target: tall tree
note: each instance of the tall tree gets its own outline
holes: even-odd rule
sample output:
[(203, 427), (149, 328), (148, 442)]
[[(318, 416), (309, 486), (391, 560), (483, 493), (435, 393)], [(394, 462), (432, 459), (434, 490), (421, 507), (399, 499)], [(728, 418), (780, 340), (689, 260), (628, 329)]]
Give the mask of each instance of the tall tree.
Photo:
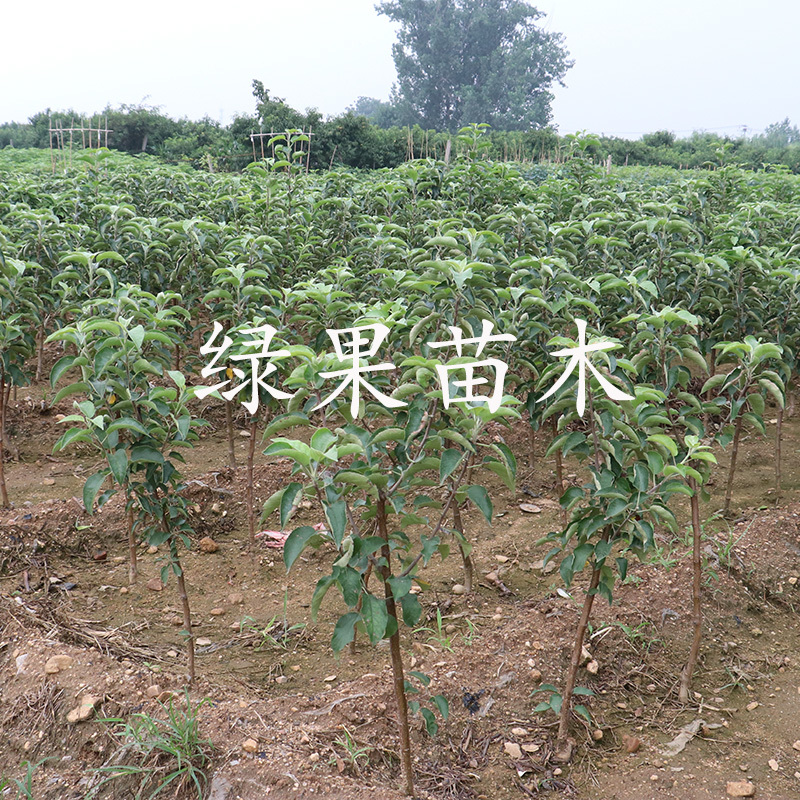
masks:
[(376, 10), (400, 24), (398, 40), (392, 47), (398, 80), (393, 89), (393, 103), (410, 111), (409, 123), (417, 122), (425, 127), (455, 131), (469, 122), (486, 122), (497, 128), (510, 130), (543, 127), (551, 121), (552, 84), (563, 84), (563, 77), (572, 65), (562, 34), (545, 31), (535, 23), (543, 14), (523, 0), (384, 0), (376, 4)]

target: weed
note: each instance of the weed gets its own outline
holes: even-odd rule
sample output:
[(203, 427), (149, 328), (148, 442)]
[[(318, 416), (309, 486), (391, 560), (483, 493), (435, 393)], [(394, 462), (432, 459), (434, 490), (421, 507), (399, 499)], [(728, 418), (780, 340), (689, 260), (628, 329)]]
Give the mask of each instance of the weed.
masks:
[(246, 629), (257, 635), (257, 640), (254, 649), (259, 650), (264, 648), (276, 650), (289, 651), (290, 635), (295, 631), (302, 631), (306, 626), (302, 623), (298, 623), (288, 626), (285, 620), (281, 621), (276, 613), (266, 625), (259, 625), (253, 617), (245, 616), (240, 624), (240, 632)]
[(345, 761), (352, 767), (356, 774), (361, 774), (361, 767), (360, 760), (363, 760), (365, 764), (369, 762), (369, 748), (364, 746), (359, 746), (350, 731), (344, 726), (342, 726), (343, 736), (334, 740), (334, 744), (339, 746), (344, 752), (344, 758), (341, 758), (334, 750), (334, 755), (330, 758), (328, 763), (332, 766), (337, 764), (339, 760)]
[(417, 633), (429, 633), (427, 640), (429, 642), (433, 641), (442, 649), (453, 653), (453, 642), (454, 636), (446, 632), (446, 626), (443, 621), (441, 610), (437, 607), (436, 616), (435, 628), (429, 627), (421, 627), (417, 629)]
[(467, 628), (467, 633), (461, 633), (461, 636), (464, 642), (467, 646), (472, 646), (477, 635), (477, 626), (467, 617), (465, 621)]
[[(675, 552), (671, 545), (666, 544), (662, 546), (654, 542), (652, 554), (648, 560), (648, 563), (666, 571), (671, 570), (678, 562), (680, 558)], [(634, 576), (628, 575), (629, 578)]]
[(16, 800), (35, 800), (33, 792), (33, 779), (35, 771), (44, 763), (53, 757), (46, 757), (35, 763), (28, 761), (22, 762), (26, 770), (24, 777), (20, 778), (12, 778), (0, 777), (0, 792), (4, 792), (5, 798), (5, 790), (10, 787), (17, 788)]
[(634, 649), (649, 653), (654, 646), (663, 644), (663, 640), (659, 633), (657, 628), (651, 620), (647, 619), (635, 626), (631, 625), (627, 625), (618, 621), (614, 623), (623, 633), (628, 641)]
[[(534, 713), (541, 713), (551, 711), (558, 717), (561, 712), (563, 703), (563, 699), (561, 694), (556, 687), (549, 684), (543, 684), (530, 694), (534, 695), (540, 692), (549, 692), (551, 696), (546, 700), (541, 702), (533, 709)], [(581, 704), (576, 704), (573, 710), (585, 719), (590, 723), (592, 722), (591, 715), (585, 705)], [(574, 688), (573, 695), (580, 696), (594, 696), (594, 692), (588, 688), (579, 686)]]
[(168, 789), (173, 797), (191, 786), (201, 798), (207, 779), (205, 772), (213, 744), (199, 735), (197, 711), (210, 700), (205, 698), (193, 707), (186, 691), (186, 709), (175, 706), (170, 699), (169, 705), (159, 703), (166, 713), (166, 719), (155, 718), (141, 712), (126, 718), (106, 718), (99, 721), (118, 726), (112, 735), (120, 743), (107, 763), (96, 770), (96, 777), (105, 776), (87, 795), (87, 800), (93, 800), (102, 786), (117, 781), (125, 781), (126, 796), (134, 800), (152, 800)]

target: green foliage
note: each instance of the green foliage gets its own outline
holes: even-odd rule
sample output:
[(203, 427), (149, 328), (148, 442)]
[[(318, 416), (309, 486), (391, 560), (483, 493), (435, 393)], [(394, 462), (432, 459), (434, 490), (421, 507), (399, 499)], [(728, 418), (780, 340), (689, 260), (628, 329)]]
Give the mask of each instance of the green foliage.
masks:
[(35, 800), (33, 781), (37, 769), (48, 761), (55, 759), (52, 757), (46, 757), (35, 763), (27, 760), (21, 764), (25, 769), (24, 777), (18, 778), (8, 778), (0, 775), (0, 792), (3, 792), (3, 797), (11, 796), (5, 790), (10, 787), (16, 790), (15, 800)]
[[(353, 770), (356, 775), (360, 775), (362, 766), (368, 764), (370, 759), (370, 747), (359, 745), (351, 732), (346, 726), (342, 725), (343, 735), (334, 739), (334, 744), (340, 748), (348, 766)], [(339, 756), (335, 755), (330, 758), (328, 763), (332, 766), (336, 766)]]
[[(291, 473), (264, 507), (265, 518), (290, 534), (283, 553), (286, 568), (306, 570), (307, 548), (320, 548), (311, 614), (328, 602), (337, 612), (329, 632), (334, 651), (389, 641), (389, 653), (422, 619), (427, 566), (458, 547), (465, 576), (470, 573), (472, 542), (499, 509), (495, 485), (515, 491), (521, 453), (507, 432), (524, 406), (537, 446), (526, 455), (556, 460), (557, 481), (582, 476), (560, 494), (566, 522), (548, 537), (567, 584), (587, 569), (592, 593), (613, 600), (615, 581), (625, 579), (631, 557), (669, 568), (673, 556), (655, 548), (656, 528), (674, 526), (674, 494), (694, 505), (705, 495), (718, 450), (740, 429), (760, 429), (792, 390), (800, 325), (800, 270), (797, 259), (798, 178), (776, 171), (746, 172), (732, 165), (733, 149), (720, 148), (705, 171), (604, 169), (596, 164), (605, 143), (588, 135), (563, 138), (560, 164), (545, 168), (492, 161), (503, 143), (499, 133), (475, 123), (454, 136), (452, 159), (422, 158), (390, 170), (307, 172), (297, 151), (308, 142), (289, 130), (275, 139), (266, 158), (237, 175), (195, 171), (104, 151), (87, 153), (63, 174), (19, 151), (0, 153), (0, 246), (5, 314), (9, 359), (27, 381), (42, 345), (57, 358), (51, 374), (55, 402), (77, 402), (57, 447), (95, 451), (100, 467), (87, 480), (83, 499), (90, 509), (122, 490), (136, 518), (134, 537), (169, 544), (165, 564), (181, 580), (178, 551), (190, 532), (180, 477), (182, 448), (192, 443), (208, 401), (198, 402), (184, 382), (197, 383), (198, 350), (218, 320), (234, 341), (223, 360), (253, 352), (242, 343), (245, 327), (272, 325), (278, 346), (289, 350), (266, 380), (294, 397), (263, 404), (265, 459), (281, 459)], [(405, 405), (386, 408), (364, 389), (353, 414), (349, 390), (317, 409), (336, 387), (323, 373), (341, 368), (325, 331), (379, 323), (392, 329), (374, 359), (392, 367), (368, 377), (381, 393)], [(586, 320), (590, 341), (614, 342), (615, 348), (592, 355), (593, 366), (633, 400), (610, 401), (592, 374), (585, 416), (576, 415), (574, 373), (555, 397), (537, 402), (560, 376), (566, 362), (550, 357), (554, 348), (572, 346), (577, 320)], [(479, 402), (445, 402), (443, 381), (453, 400), (466, 400), (460, 374), (439, 372), (475, 358), (495, 358), (507, 364), (502, 402), (494, 414)], [(457, 327), (467, 339), (477, 337), (488, 323), (501, 338), (478, 356), (475, 347), (437, 349)], [(429, 729), (442, 717), (437, 703), (420, 692), (417, 723)], [(430, 626), (443, 647), (456, 645), (438, 618)], [(264, 645), (284, 644), (283, 631), (268, 625)], [(561, 687), (562, 712), (572, 713), (569, 680)], [(358, 137), (375, 132), (358, 122)]]
[[(543, 684), (531, 693), (534, 695), (543, 692), (549, 693), (548, 699), (540, 702), (533, 709), (533, 713), (543, 713), (552, 712), (557, 716), (561, 713), (563, 700), (561, 694), (556, 687), (549, 684)], [(575, 704), (574, 711), (583, 717), (591, 724), (592, 720), (590, 713), (586, 706), (582, 704)], [(575, 687), (572, 694), (579, 696), (594, 696), (594, 692), (585, 687)]]
[(186, 691), (184, 704), (170, 700), (168, 704), (158, 703), (166, 717), (154, 717), (142, 712), (123, 718), (107, 718), (98, 720), (109, 726), (109, 732), (116, 743), (111, 758), (95, 771), (98, 782), (91, 789), (86, 798), (95, 798), (102, 787), (111, 784), (118, 791), (124, 787), (125, 795), (138, 800), (167, 796), (174, 797), (188, 790), (196, 793), (197, 798), (203, 797), (207, 781), (206, 771), (214, 744), (200, 735), (198, 711), (210, 701), (206, 698), (193, 705)]

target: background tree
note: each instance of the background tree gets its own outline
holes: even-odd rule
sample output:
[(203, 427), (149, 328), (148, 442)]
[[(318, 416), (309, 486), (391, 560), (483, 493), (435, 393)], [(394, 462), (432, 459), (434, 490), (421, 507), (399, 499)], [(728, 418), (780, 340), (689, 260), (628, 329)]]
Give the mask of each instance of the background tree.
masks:
[(393, 51), (398, 80), (393, 91), (393, 103), (408, 106), (409, 116), (404, 122), (453, 132), (469, 122), (487, 122), (493, 126), (510, 130), (545, 126), (551, 119), (551, 85), (561, 83), (566, 72), (572, 65), (561, 34), (544, 31), (534, 24), (544, 14), (521, 0), (385, 0), (375, 8), (401, 26)]

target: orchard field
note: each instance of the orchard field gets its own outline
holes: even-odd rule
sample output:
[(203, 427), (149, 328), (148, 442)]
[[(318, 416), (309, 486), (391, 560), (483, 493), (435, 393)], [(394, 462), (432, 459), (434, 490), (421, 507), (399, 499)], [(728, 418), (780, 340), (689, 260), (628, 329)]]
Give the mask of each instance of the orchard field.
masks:
[[(696, 171), (597, 165), (585, 154), (592, 137), (573, 137), (567, 161), (551, 166), (486, 160), (481, 127), (462, 130), (451, 161), (415, 160), (390, 170), (307, 172), (295, 136), (275, 141), (275, 155), (236, 174), (213, 174), (98, 149), (52, 168), (49, 156), (25, 150), (0, 151), (0, 689), (0, 781), (8, 797), (57, 798), (509, 798), (721, 798), (738, 791), (776, 800), (800, 794), (800, 639), (795, 612), (800, 574), (800, 428), (794, 413), (800, 334), (800, 178), (775, 167), (752, 172), (719, 161)], [(583, 410), (577, 372), (553, 351), (580, 347), (584, 323), (591, 351)]]

